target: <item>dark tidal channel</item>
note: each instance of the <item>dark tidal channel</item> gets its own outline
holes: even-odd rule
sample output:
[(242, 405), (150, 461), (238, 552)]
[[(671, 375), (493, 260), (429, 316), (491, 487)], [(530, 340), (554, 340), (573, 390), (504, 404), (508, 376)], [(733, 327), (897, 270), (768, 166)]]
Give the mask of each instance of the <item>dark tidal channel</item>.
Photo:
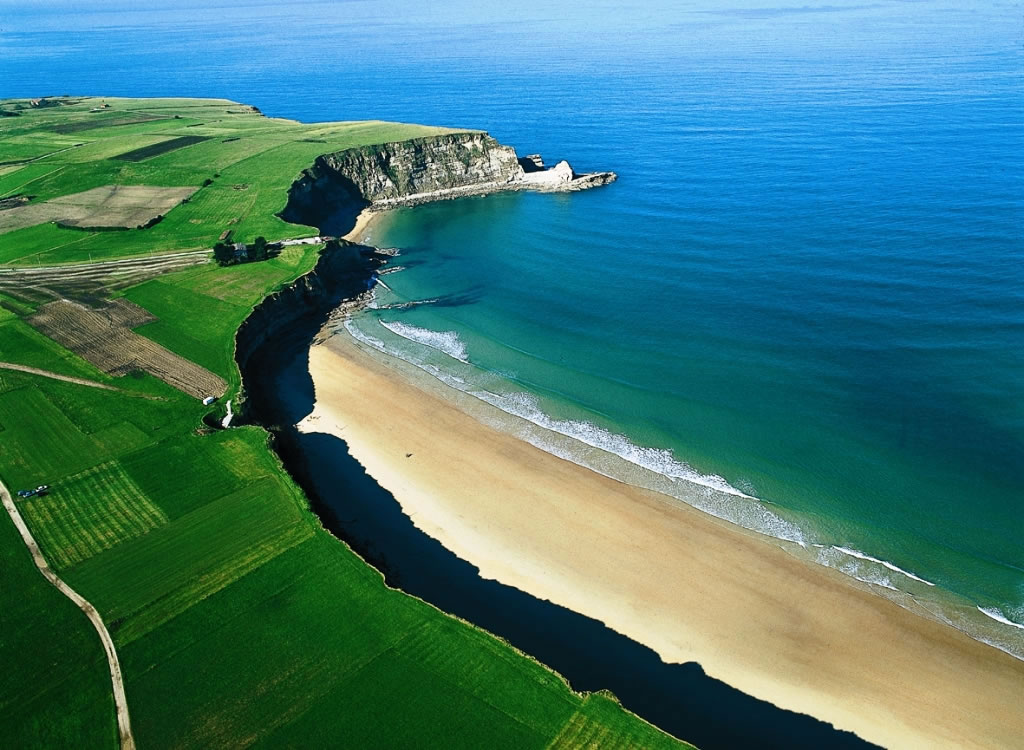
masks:
[(311, 412), (315, 396), (308, 368), (308, 350), (331, 310), (325, 301), (324, 309), (302, 318), (252, 352), (242, 369), (247, 398), (247, 418), (268, 428), (274, 436), (274, 447), (292, 476), (305, 491), (324, 526), (385, 575), (387, 583), (486, 629), (560, 673), (579, 691), (611, 690), (626, 708), (669, 733), (707, 750), (742, 747), (777, 748), (865, 748), (874, 746), (849, 733), (807, 715), (791, 712), (750, 696), (706, 674), (698, 663), (665, 664), (653, 650), (612, 630), (600, 622), (498, 582), (481, 579), (476, 568), (415, 527), (391, 493), (381, 487), (349, 453), (345, 441), (327, 434), (300, 434), (293, 426)]

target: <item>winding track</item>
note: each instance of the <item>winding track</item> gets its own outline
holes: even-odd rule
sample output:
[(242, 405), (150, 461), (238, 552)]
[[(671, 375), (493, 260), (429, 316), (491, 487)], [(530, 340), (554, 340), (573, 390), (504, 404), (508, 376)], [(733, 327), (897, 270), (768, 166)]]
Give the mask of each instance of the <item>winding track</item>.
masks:
[[(195, 264), (208, 262), (210, 251), (197, 251), (85, 264), (31, 268), (11, 267), (0, 269), (0, 287), (29, 284), (42, 286), (47, 283), (81, 279), (96, 282), (108, 281), (113, 277), (120, 277), (119, 281), (137, 280), (137, 276), (164, 272)], [(6, 486), (0, 481), (0, 499), (28, 548), (39, 571), (47, 580), (86, 614), (98, 633), (107, 658), (115, 702), (121, 750), (135, 750), (120, 664), (113, 641), (97, 609), (58, 577), (50, 567), (31, 533)], [(16, 364), (0, 362), (0, 369), (19, 371), (105, 390), (121, 390), (108, 385)], [(281, 245), (315, 244), (323, 238), (316, 237), (285, 241)]]
[(72, 601), (85, 613), (99, 634), (108, 662), (112, 683), (117, 716), (121, 750), (135, 750), (135, 743), (131, 730), (127, 703), (119, 661), (112, 639), (95, 607), (76, 592), (56, 575), (48, 565), (41, 551), (24, 521), (8, 489), (0, 481), (0, 498), (29, 550), (38, 569), (47, 580)]

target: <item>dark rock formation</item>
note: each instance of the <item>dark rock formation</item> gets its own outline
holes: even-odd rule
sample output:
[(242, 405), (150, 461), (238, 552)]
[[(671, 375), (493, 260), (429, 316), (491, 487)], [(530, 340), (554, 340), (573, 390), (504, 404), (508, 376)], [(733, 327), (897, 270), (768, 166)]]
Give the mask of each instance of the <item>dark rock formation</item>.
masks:
[(531, 154), (519, 158), (519, 164), (527, 174), (545, 169), (545, 166), (541, 154)]
[(341, 240), (336, 240), (329, 243), (322, 251), (313, 269), (282, 289), (267, 296), (256, 306), (237, 331), (235, 339), (235, 358), (243, 378), (243, 389), (236, 399), (236, 424), (247, 418), (247, 399), (245, 391), (245, 374), (251, 372), (249, 365), (253, 353), (263, 348), (272, 347), (292, 334), (297, 327), (308, 327), (309, 321), (318, 321), (316, 327), (345, 301), (355, 305), (361, 304), (376, 270), (391, 257), (374, 249)]

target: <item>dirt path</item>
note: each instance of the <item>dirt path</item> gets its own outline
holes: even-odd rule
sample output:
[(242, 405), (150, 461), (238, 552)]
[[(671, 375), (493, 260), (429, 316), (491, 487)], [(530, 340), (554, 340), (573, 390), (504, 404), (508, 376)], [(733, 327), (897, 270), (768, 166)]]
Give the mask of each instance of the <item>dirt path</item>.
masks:
[(19, 511), (7, 488), (0, 482), (0, 498), (29, 550), (38, 569), (47, 580), (72, 601), (85, 613), (99, 634), (108, 662), (116, 708), (121, 750), (135, 750), (135, 744), (131, 729), (127, 703), (119, 661), (112, 639), (95, 607), (77, 593), (64, 582), (51, 570)]
[(0, 370), (9, 370), (27, 373), (62, 381), (94, 388), (116, 392), (131, 397), (144, 398), (150, 400), (167, 400), (162, 397), (129, 391), (105, 384), (86, 379), (63, 375), (40, 369), (12, 363), (0, 362)]
[(63, 375), (34, 367), (27, 367), (23, 365), (16, 365), (11, 362), (0, 362), (0, 370), (13, 370), (17, 372), (24, 372), (53, 380), (62, 380), (68, 383), (73, 383), (103, 390), (112, 390), (123, 395), (127, 395), (133, 399), (145, 399), (149, 401), (168, 401), (161, 395), (152, 395), (148, 393), (139, 393), (103, 383), (98, 383), (94, 380), (87, 380), (83, 378), (76, 378), (69, 375)]
[(85, 379), (62, 375), (41, 369), (10, 363), (0, 362), (0, 369), (10, 370), (28, 373), (66, 382), (87, 386), (110, 391), (122, 392), (121, 389), (108, 385)]

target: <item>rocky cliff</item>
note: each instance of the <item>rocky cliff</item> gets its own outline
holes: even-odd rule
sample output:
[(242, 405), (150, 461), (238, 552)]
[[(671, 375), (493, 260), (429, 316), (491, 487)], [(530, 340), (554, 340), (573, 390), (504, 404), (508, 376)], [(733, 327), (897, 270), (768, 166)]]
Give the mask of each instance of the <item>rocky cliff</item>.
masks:
[[(538, 154), (519, 158), (513, 148), (502, 145), (485, 133), (468, 131), (350, 149), (321, 156), (291, 186), (287, 205), (281, 216), (287, 220), (322, 227), (350, 222), (363, 208), (387, 208), (449, 198), (507, 190), (565, 191), (585, 189), (613, 181), (617, 176), (610, 172), (577, 175), (565, 160), (548, 169)], [(331, 242), (321, 254), (314, 268), (285, 288), (266, 297), (253, 311), (236, 333), (235, 357), (244, 379), (254, 374), (253, 353), (274, 348), (264, 346), (284, 340), (297, 325), (306, 328), (312, 319), (321, 321), (345, 299), (358, 300), (376, 271), (388, 260), (382, 251), (340, 240)], [(239, 412), (245, 409), (244, 393), (239, 395)]]
[(607, 172), (577, 175), (564, 160), (551, 169), (544, 169), (539, 155), (519, 158), (513, 148), (501, 144), (484, 132), (459, 132), (351, 149), (318, 157), (312, 167), (304, 171), (289, 191), (289, 201), (282, 215), (286, 220), (323, 227), (334, 217), (342, 216), (340, 225), (366, 207), (382, 209), (442, 199), (510, 190), (570, 191), (606, 184), (616, 179), (615, 173)]
[[(374, 273), (389, 258), (374, 249), (339, 240), (330, 242), (321, 253), (313, 269), (282, 289), (265, 297), (240, 326), (235, 336), (235, 358), (243, 378), (243, 390), (236, 399), (236, 421), (247, 418), (246, 382), (263, 368), (252, 359), (262, 350), (264, 356), (293, 356), (295, 352), (287, 344), (297, 328), (317, 330), (330, 313), (344, 300), (358, 301), (367, 290)], [(295, 341), (305, 341), (300, 335)]]

